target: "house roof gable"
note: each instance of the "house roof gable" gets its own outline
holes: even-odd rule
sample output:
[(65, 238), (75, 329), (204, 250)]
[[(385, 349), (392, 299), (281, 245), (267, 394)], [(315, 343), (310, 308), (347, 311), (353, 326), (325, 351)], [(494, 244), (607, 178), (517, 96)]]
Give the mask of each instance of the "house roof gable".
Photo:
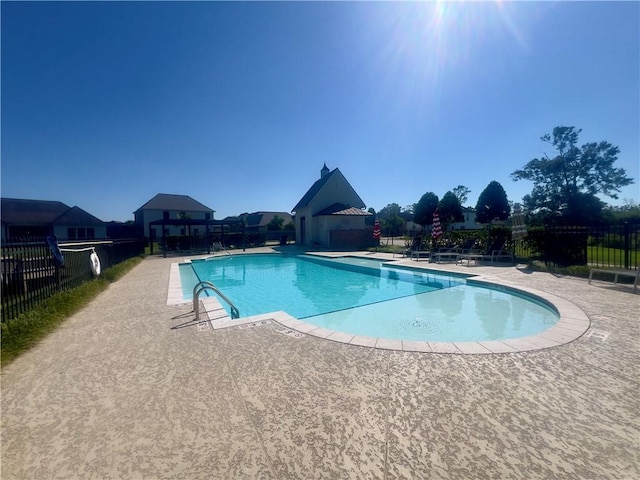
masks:
[(158, 194), (139, 208), (134, 213), (144, 210), (155, 210), (188, 211), (214, 212), (214, 210), (186, 195), (166, 194)]
[(344, 183), (352, 192), (359, 201), (359, 205), (352, 205), (355, 207), (359, 207), (363, 208), (366, 206), (360, 197), (355, 191), (338, 168), (336, 168), (315, 182), (314, 183), (305, 194), (292, 210), (294, 212), (302, 208), (309, 206), (317, 196), (322, 189), (326, 186), (328, 182), (335, 178), (340, 178)]
[(76, 206), (74, 206), (66, 211), (56, 219), (54, 223), (59, 225), (72, 226), (104, 226), (105, 223), (84, 210)]
[(77, 206), (71, 207), (59, 201), (48, 201), (23, 199), (1, 198), (1, 205), (2, 210), (1, 214), (3, 223), (16, 226), (39, 226), (52, 225), (75, 226), (101, 226), (105, 223)]
[(246, 227), (265, 227), (277, 216), (283, 219), (285, 224), (292, 220), (291, 215), (286, 212), (268, 212), (256, 212), (246, 215)]
[(62, 215), (71, 208), (67, 205), (58, 201), (31, 200), (26, 199), (1, 198), (1, 212), (2, 222), (6, 224), (17, 225), (51, 225)]

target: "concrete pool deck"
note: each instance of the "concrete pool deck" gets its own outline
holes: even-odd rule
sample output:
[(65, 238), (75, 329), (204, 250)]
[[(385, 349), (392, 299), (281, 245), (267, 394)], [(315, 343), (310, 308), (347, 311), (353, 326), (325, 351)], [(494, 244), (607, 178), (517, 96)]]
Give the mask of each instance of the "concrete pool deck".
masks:
[(640, 295), (631, 293), (631, 287), (521, 270), (514, 267), (423, 264), (433, 269), (482, 274), (485, 278), (553, 294), (580, 307), (592, 321), (588, 332), (566, 345), (529, 352), (480, 355), (452, 355), (379, 349), (334, 342), (308, 335), (291, 335), (276, 322), (255, 322), (254, 326), (213, 330), (207, 322), (195, 323), (189, 305), (167, 305), (170, 266), (176, 259), (148, 258), (36, 347), (2, 370), (1, 479), (141, 478), (222, 479), (484, 479), (634, 479), (639, 477), (640, 421), (639, 379)]

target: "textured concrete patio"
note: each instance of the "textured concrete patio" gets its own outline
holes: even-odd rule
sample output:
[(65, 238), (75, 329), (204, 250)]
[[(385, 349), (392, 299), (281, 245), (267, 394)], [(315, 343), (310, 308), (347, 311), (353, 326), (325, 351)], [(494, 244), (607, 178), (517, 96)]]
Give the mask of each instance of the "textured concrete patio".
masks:
[(40, 344), (2, 371), (1, 479), (170, 479), (635, 479), (639, 477), (640, 419), (639, 381), (640, 295), (631, 294), (631, 287), (523, 271), (513, 267), (435, 265), (442, 269), (472, 273), (558, 295), (580, 307), (593, 322), (586, 334), (569, 344), (537, 351), (481, 355), (459, 355), (383, 350), (282, 333), (279, 323), (214, 330), (206, 323), (193, 323), (189, 305), (166, 306), (170, 266), (176, 259), (148, 258)]

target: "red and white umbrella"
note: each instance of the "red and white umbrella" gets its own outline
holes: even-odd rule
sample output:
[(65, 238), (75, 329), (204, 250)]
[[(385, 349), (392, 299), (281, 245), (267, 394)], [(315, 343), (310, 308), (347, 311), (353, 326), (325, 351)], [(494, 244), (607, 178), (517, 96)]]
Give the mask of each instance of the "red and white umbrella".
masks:
[(379, 239), (381, 235), (380, 224), (379, 226), (379, 221), (377, 218), (374, 223), (373, 233), (373, 237), (376, 239)]
[(438, 213), (437, 209), (436, 209), (433, 214), (432, 238), (436, 239), (441, 236), (443, 235), (442, 227), (440, 222)]

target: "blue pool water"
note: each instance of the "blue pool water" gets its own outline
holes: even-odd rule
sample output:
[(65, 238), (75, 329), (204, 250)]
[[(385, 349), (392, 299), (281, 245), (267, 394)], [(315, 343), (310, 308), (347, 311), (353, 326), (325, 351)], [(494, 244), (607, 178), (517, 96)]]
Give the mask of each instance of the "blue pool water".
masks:
[(540, 299), (511, 290), (474, 285), (473, 280), (465, 276), (448, 275), (438, 272), (395, 267), (384, 262), (354, 257), (330, 259), (308, 255), (288, 256), (273, 254), (256, 254), (212, 258), (179, 265), (184, 298), (191, 299), (193, 286), (199, 281), (211, 281), (238, 307), (242, 317), (282, 310), (308, 323), (356, 335), (397, 339), (433, 341), (483, 341), (530, 336), (547, 329), (558, 321), (559, 317), (554, 308)]

